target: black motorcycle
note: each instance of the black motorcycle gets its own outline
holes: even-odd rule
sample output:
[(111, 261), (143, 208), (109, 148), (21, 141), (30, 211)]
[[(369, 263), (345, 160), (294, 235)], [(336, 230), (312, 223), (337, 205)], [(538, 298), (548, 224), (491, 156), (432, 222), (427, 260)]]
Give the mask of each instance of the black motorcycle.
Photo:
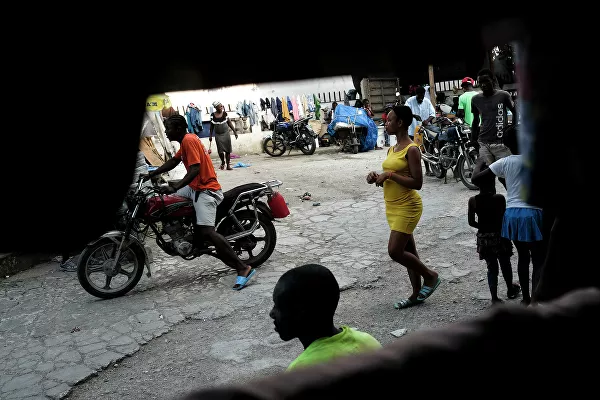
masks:
[(454, 173), (455, 178), (460, 179), (466, 187), (472, 190), (479, 189), (471, 181), (473, 172), (478, 156), (478, 150), (474, 143), (469, 140), (471, 129), (459, 117), (453, 122), (446, 117), (436, 118), (433, 124), (421, 127), (418, 133), (422, 142), (421, 149), (423, 161), (429, 163), (431, 170), (437, 178), (442, 178), (446, 179), (447, 174), (447, 170), (452, 169)]
[(294, 149), (299, 149), (303, 154), (310, 155), (314, 153), (316, 148), (316, 142), (318, 135), (309, 127), (308, 121), (313, 117), (309, 116), (294, 122), (276, 122), (272, 123), (272, 128), (273, 132), (271, 136), (265, 139), (263, 143), (263, 150), (272, 157), (277, 157), (282, 155), (288, 148), (290, 153)]

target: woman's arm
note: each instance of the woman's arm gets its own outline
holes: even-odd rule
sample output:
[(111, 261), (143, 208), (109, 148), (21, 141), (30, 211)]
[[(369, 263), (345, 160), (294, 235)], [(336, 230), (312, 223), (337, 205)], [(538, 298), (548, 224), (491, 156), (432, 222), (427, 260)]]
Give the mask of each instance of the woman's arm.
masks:
[(471, 197), (468, 202), (468, 223), (470, 226), (478, 229), (479, 227), (475, 217), (476, 213), (475, 212), (475, 198)]
[(408, 161), (409, 170), (410, 176), (404, 176), (394, 173), (391, 174), (390, 179), (399, 184), (405, 187), (412, 189), (420, 190), (422, 187), (423, 179), (421, 163), (421, 152), (416, 146), (412, 146), (408, 149), (406, 157)]

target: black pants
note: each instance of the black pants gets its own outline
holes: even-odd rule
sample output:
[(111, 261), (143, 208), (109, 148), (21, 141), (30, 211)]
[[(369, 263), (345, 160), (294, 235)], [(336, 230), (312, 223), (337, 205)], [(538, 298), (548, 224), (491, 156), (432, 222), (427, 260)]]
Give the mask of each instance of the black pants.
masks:
[(497, 292), (499, 269), (501, 270), (508, 290), (512, 289), (512, 269), (510, 261), (510, 256), (505, 255), (503, 256), (489, 256), (485, 258), (487, 265), (488, 273), (487, 271), (488, 285), (493, 299), (497, 299)]
[(531, 260), (533, 267), (531, 282), (532, 280), (532, 288), (536, 288), (540, 277), (540, 273), (545, 257), (544, 249), (546, 244), (542, 241), (534, 242), (527, 242), (513, 241), (518, 253), (518, 264), (517, 268), (519, 280), (521, 287), (523, 296), (523, 300), (529, 302), (531, 299), (529, 285), (529, 265)]

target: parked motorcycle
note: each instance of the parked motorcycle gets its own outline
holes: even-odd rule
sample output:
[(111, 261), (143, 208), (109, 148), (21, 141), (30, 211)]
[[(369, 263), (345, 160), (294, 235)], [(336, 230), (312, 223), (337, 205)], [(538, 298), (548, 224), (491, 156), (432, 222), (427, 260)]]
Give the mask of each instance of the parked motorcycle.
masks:
[[(155, 185), (147, 186), (140, 177), (136, 189), (128, 194), (126, 200), (128, 211), (124, 216), (120, 229), (108, 232), (87, 245), (81, 254), (78, 266), (78, 279), (83, 288), (89, 293), (97, 297), (107, 299), (122, 296), (135, 287), (141, 278), (145, 264), (147, 268), (147, 276), (151, 277), (152, 254), (144, 243), (146, 237), (154, 237), (159, 248), (171, 256), (177, 256), (190, 260), (202, 255), (217, 256), (214, 246), (206, 241), (201, 247), (195, 244), (193, 238), (196, 216), (192, 201), (176, 194), (164, 195), (160, 193), (160, 187)], [(276, 231), (272, 221), (290, 215), (282, 195), (273, 189), (282, 185), (281, 181), (275, 180), (270, 182), (245, 184), (234, 188), (224, 193), (224, 199), (218, 207), (216, 217), (216, 230), (227, 239), (240, 259), (253, 267), (258, 267), (270, 257), (276, 245)], [(267, 204), (260, 199), (267, 197)], [(261, 236), (259, 230), (264, 232)]]
[(293, 149), (299, 149), (304, 155), (311, 155), (315, 152), (316, 146), (316, 142), (318, 135), (310, 128), (308, 121), (313, 117), (309, 116), (293, 122), (285, 122), (273, 123), (273, 131), (272, 135), (264, 140), (263, 145), (263, 150), (272, 157), (279, 157), (289, 148), (290, 154)]
[[(436, 177), (446, 179), (447, 170), (451, 169), (456, 177), (461, 180), (466, 187), (472, 190), (478, 189), (471, 181), (478, 154), (475, 144), (471, 142), (469, 138), (471, 130), (459, 117), (453, 122), (445, 116), (434, 120), (433, 126), (421, 126), (415, 137), (415, 141), (420, 147), (424, 161), (429, 163), (430, 168)], [(437, 129), (433, 128), (435, 125)]]

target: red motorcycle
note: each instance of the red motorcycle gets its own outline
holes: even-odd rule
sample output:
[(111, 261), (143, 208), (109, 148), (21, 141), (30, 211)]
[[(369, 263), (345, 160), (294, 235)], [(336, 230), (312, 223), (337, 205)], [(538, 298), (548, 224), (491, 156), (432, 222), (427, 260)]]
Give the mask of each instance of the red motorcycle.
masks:
[[(120, 218), (119, 229), (108, 232), (86, 246), (81, 254), (78, 266), (78, 279), (83, 288), (89, 293), (97, 297), (107, 299), (122, 296), (135, 287), (141, 278), (146, 264), (147, 276), (151, 277), (152, 254), (149, 247), (144, 245), (146, 237), (154, 237), (158, 246), (167, 254), (190, 260), (202, 255), (217, 257), (213, 244), (206, 242), (201, 246), (194, 245), (193, 234), (196, 215), (191, 200), (174, 194), (164, 195), (160, 193), (160, 187), (150, 184), (146, 186), (141, 178), (135, 190), (129, 193), (125, 201), (127, 206), (126, 211)], [(236, 187), (224, 193), (224, 199), (217, 209), (216, 230), (227, 239), (240, 259), (253, 267), (258, 267), (270, 257), (276, 246), (276, 232), (273, 219), (285, 218), (290, 212), (281, 194), (273, 189), (283, 184), (279, 180), (261, 183), (252, 183)], [(260, 199), (267, 197), (267, 204)]]

